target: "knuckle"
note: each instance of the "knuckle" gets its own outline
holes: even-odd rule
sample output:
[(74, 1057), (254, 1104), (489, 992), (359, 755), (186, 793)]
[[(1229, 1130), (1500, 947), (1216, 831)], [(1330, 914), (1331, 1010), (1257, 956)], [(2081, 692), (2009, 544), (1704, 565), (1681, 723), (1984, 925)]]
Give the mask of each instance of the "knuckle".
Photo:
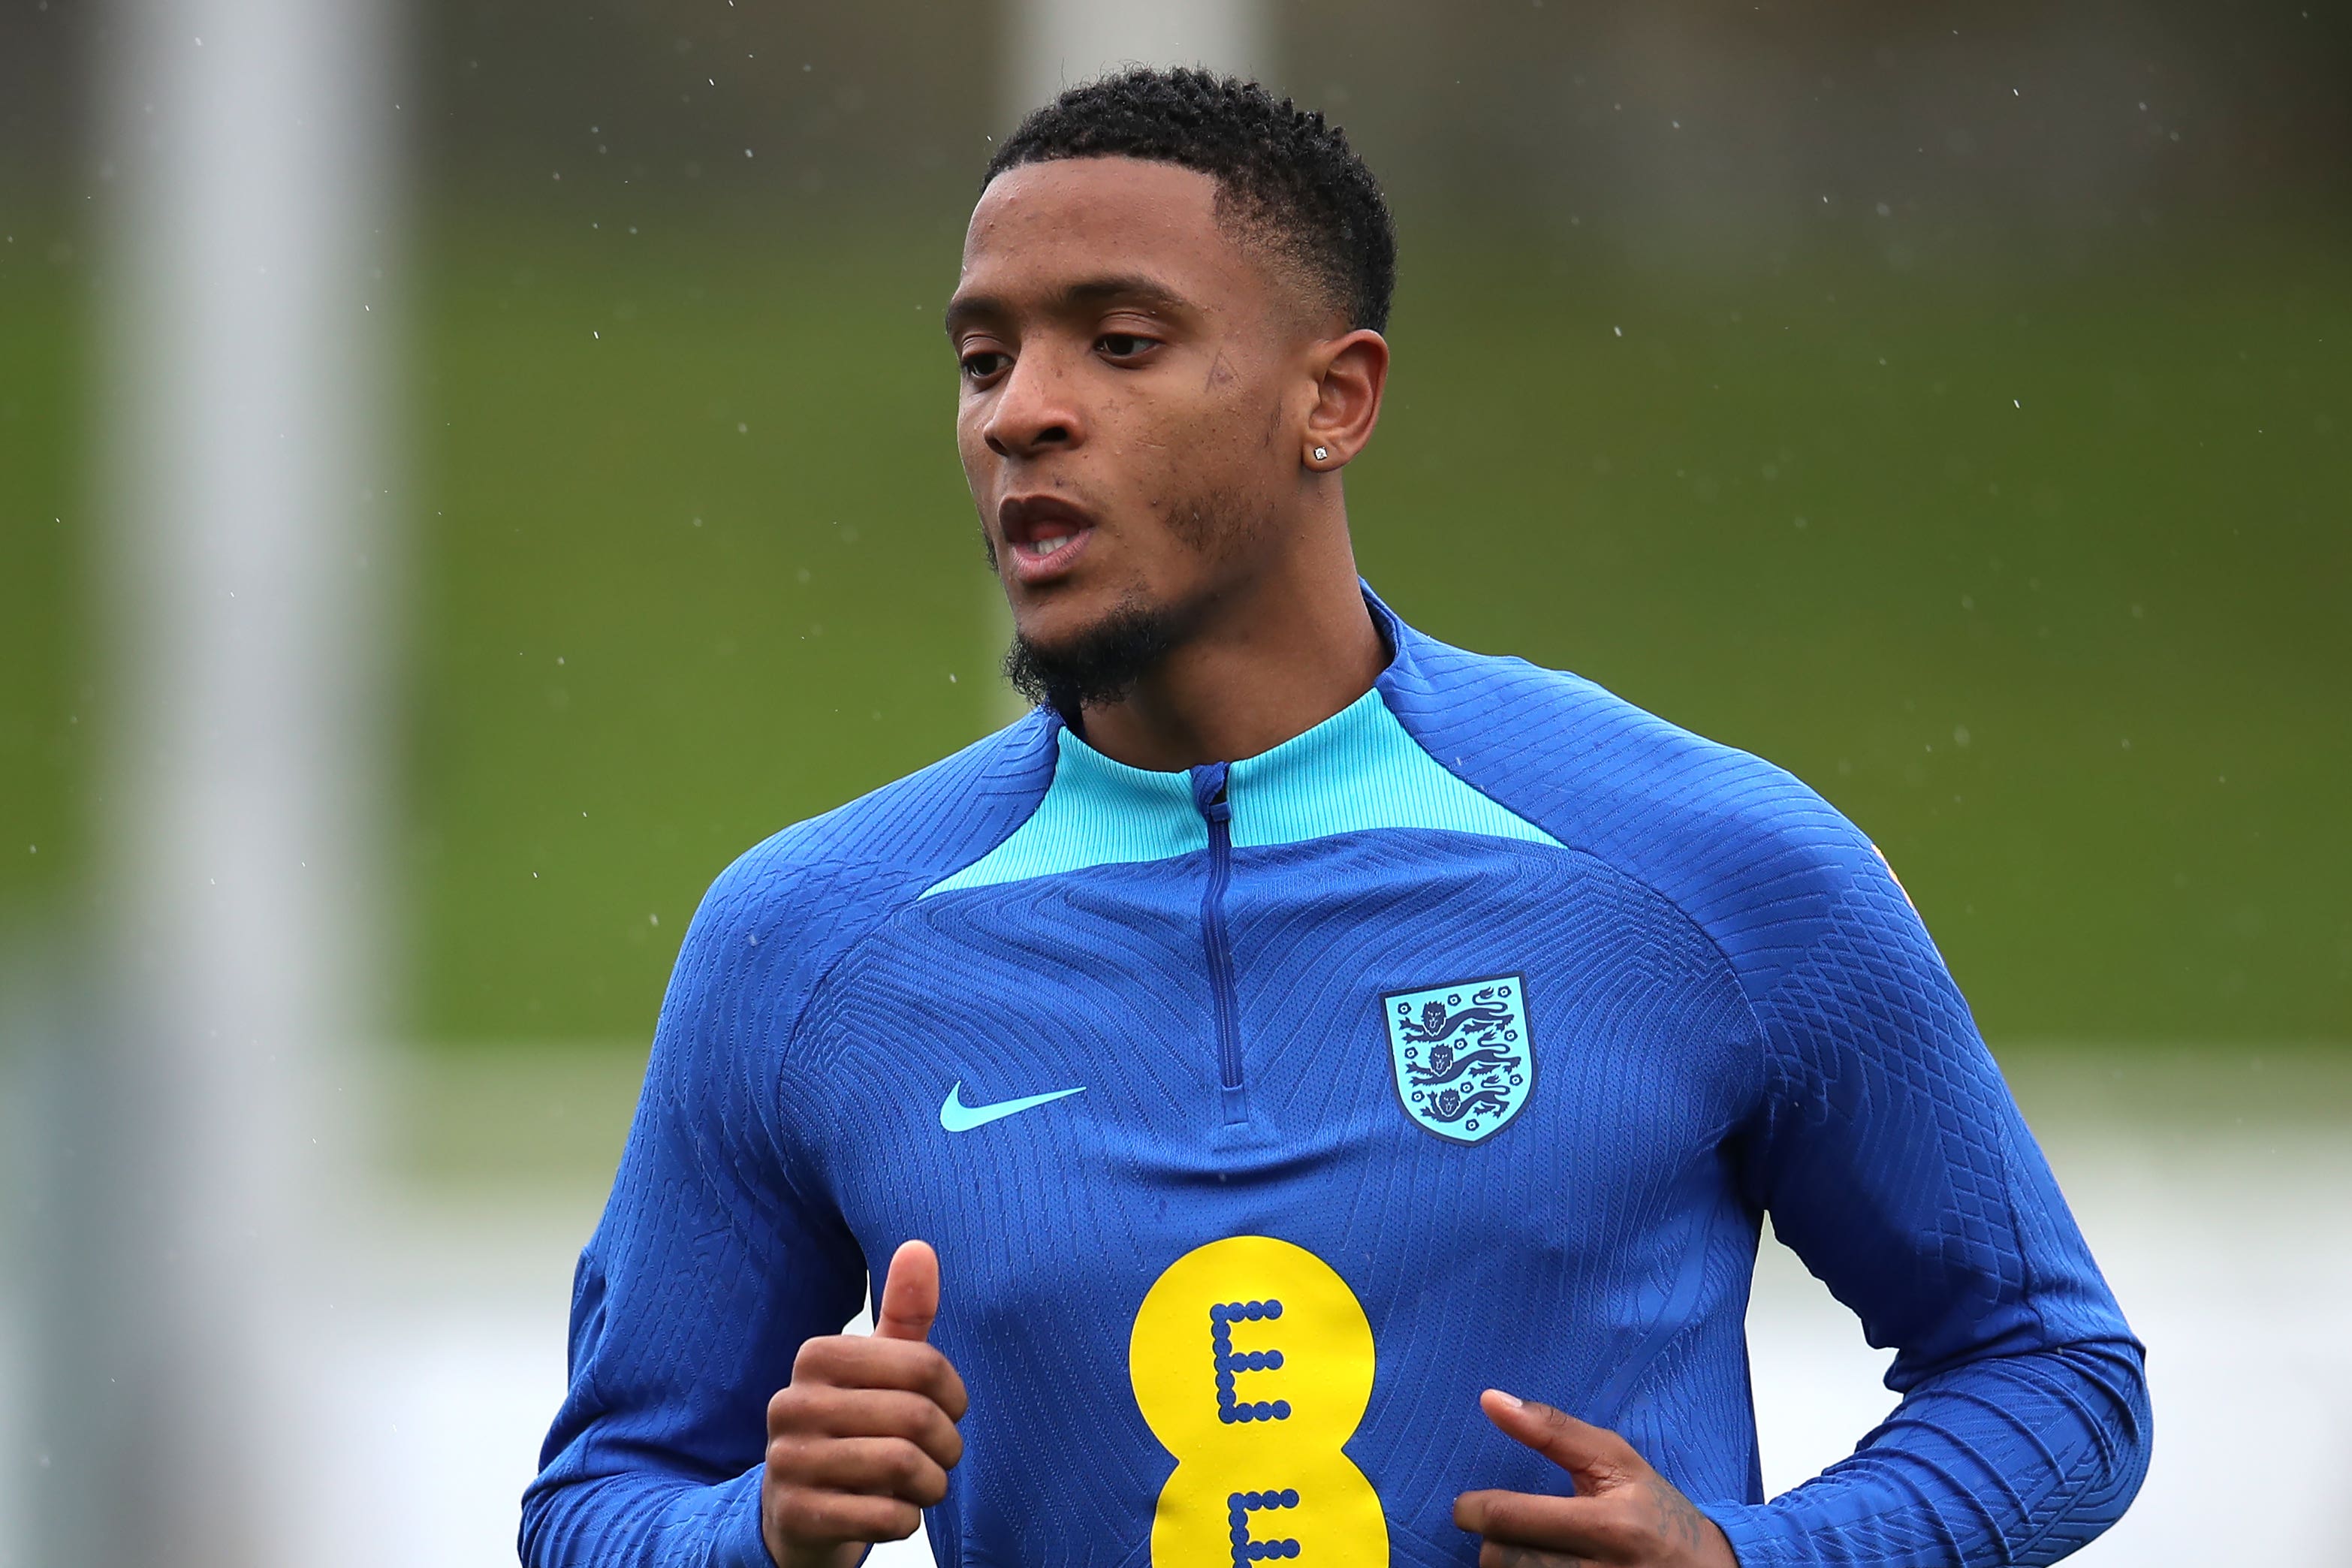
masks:
[(822, 1430), (829, 1405), (829, 1391), (820, 1384), (799, 1386), (783, 1391), (770, 1401), (768, 1408), (768, 1430), (772, 1436), (805, 1435)]
[(835, 1352), (835, 1340), (829, 1336), (820, 1336), (804, 1341), (795, 1354), (793, 1373), (793, 1383), (818, 1376), (831, 1364)]
[(780, 1529), (791, 1535), (807, 1536), (814, 1533), (818, 1523), (815, 1514), (815, 1500), (813, 1494), (802, 1489), (793, 1488), (782, 1491), (776, 1499), (772, 1513)]

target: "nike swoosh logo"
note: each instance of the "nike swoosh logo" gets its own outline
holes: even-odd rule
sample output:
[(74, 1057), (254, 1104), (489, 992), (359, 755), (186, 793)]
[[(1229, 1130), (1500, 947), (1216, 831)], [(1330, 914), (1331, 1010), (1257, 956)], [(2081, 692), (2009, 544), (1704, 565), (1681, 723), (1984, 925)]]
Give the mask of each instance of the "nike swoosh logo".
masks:
[(968, 1106), (961, 1100), (961, 1083), (959, 1079), (951, 1088), (940, 1110), (940, 1124), (950, 1132), (967, 1131), (1038, 1106), (1084, 1091), (1084, 1086), (1044, 1093), (978, 1106)]

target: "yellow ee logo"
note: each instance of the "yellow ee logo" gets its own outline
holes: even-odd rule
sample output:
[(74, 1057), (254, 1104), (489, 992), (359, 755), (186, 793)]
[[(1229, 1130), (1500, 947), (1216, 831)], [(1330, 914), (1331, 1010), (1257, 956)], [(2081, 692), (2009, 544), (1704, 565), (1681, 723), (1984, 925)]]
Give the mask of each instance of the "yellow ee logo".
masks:
[(1279, 1239), (1245, 1235), (1209, 1243), (1181, 1257), (1152, 1285), (1135, 1316), (1129, 1372), (1138, 1405), (1153, 1434), (1178, 1462), (1158, 1499), (1151, 1538), (1153, 1568), (1204, 1568), (1290, 1558), (1331, 1568), (1369, 1568), (1388, 1563), (1388, 1536), (1379, 1497), (1342, 1448), (1364, 1415), (1374, 1381), (1375, 1348), (1367, 1315), (1343, 1279), (1312, 1252)]

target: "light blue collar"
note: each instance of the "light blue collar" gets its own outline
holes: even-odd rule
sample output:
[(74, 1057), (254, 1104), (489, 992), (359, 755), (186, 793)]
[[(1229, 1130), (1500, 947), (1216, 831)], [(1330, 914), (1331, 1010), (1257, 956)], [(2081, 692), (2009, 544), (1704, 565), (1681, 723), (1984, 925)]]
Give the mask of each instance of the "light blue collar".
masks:
[[(1350, 834), (1405, 830), (1465, 833), (1555, 845), (1559, 841), (1458, 779), (1414, 740), (1375, 687), (1327, 720), (1263, 753), (1232, 763), (1226, 779), (1234, 848), (1269, 847)], [(1053, 781), (1029, 817), (986, 856), (925, 889), (926, 896), (1113, 865), (1151, 862), (1207, 851), (1210, 838), (1187, 773), (1130, 768), (1099, 752), (1065, 726), (1060, 729)]]

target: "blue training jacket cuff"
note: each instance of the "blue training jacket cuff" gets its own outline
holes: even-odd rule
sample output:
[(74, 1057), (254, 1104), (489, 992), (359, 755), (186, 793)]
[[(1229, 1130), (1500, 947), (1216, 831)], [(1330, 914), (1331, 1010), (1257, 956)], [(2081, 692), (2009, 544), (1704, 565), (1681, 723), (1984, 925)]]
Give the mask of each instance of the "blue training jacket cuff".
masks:
[(761, 1511), (761, 1481), (765, 1465), (760, 1465), (722, 1486), (722, 1489), (733, 1489), (740, 1492), (725, 1510), (724, 1522), (709, 1561), (710, 1568), (776, 1568), (763, 1541)]
[(1699, 1505), (1701, 1510), (1723, 1531), (1740, 1568), (1779, 1568), (1798, 1560), (1789, 1557), (1777, 1518), (1768, 1505), (1724, 1504)]

